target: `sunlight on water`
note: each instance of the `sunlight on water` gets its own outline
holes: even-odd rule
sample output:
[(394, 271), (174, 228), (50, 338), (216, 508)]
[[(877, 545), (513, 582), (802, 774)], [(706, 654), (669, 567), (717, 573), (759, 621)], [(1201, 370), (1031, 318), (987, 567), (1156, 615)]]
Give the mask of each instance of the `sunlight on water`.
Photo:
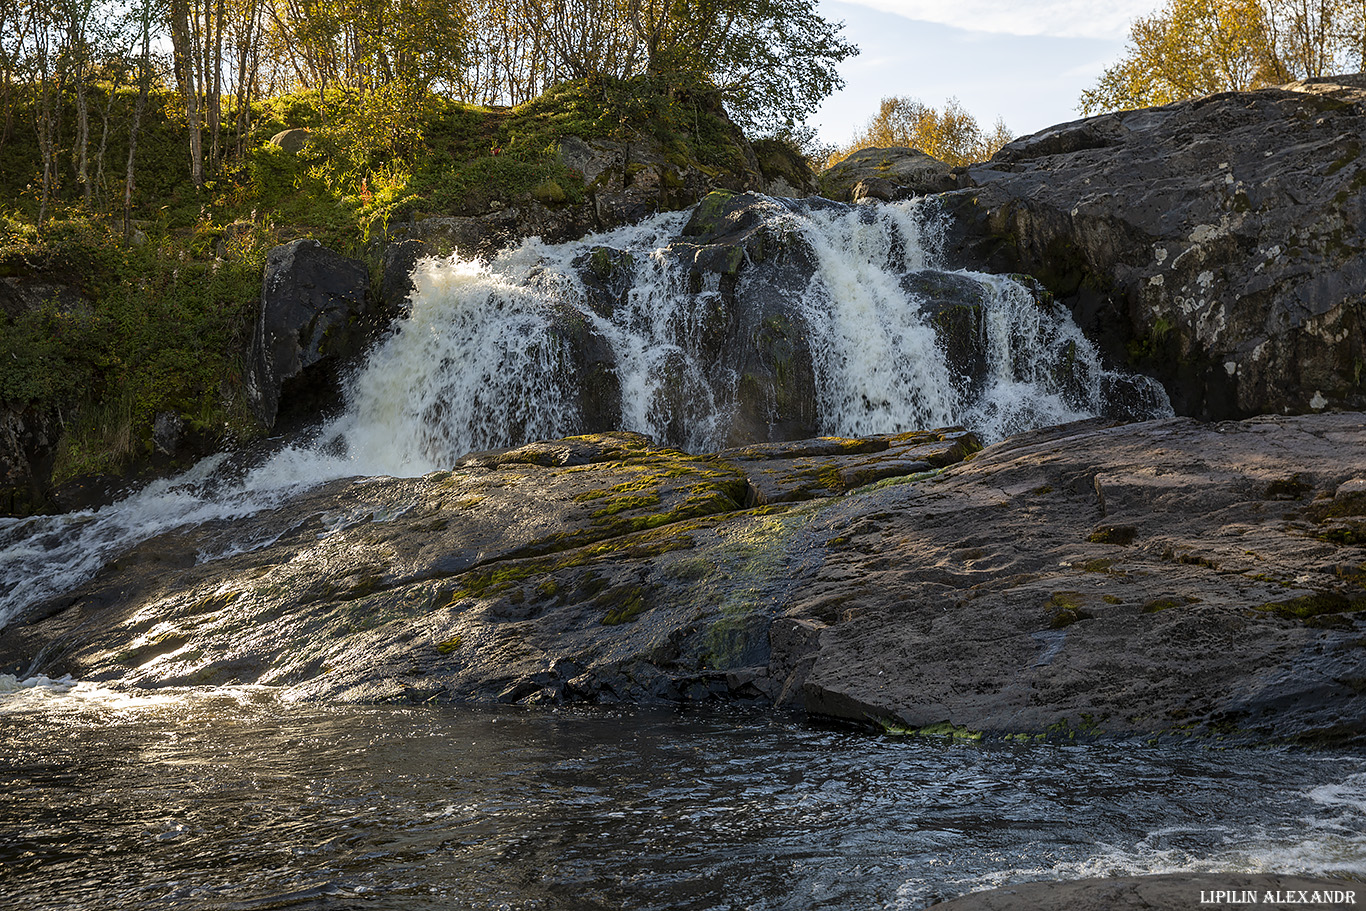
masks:
[(933, 900), (998, 885), (1127, 873), (1246, 871), (1366, 877), (1366, 759), (1352, 754), (1154, 748), (1131, 744), (1077, 746), (899, 740), (815, 727), (785, 717), (733, 711), (558, 710), (285, 705), (253, 692), (217, 696), (188, 691), (162, 704), (122, 709), (79, 696), (81, 685), (66, 681), (34, 685), (52, 690), (51, 703), (0, 714), (0, 776), (13, 784), (0, 805), (0, 881), (7, 911), (106, 911), (111, 908), (279, 909), (381, 907), (387, 910), (629, 908), (633, 911), (711, 911), (715, 909), (921, 909)]
[(276, 698), (271, 687), (246, 685), (196, 688), (161, 688), (153, 690), (133, 690), (76, 680), (69, 676), (54, 678), (41, 675), (20, 679), (16, 675), (0, 674), (0, 714), (57, 713), (68, 719), (83, 715), (155, 710), (179, 710), (208, 700), (220, 706), (227, 703), (243, 705), (251, 701)]

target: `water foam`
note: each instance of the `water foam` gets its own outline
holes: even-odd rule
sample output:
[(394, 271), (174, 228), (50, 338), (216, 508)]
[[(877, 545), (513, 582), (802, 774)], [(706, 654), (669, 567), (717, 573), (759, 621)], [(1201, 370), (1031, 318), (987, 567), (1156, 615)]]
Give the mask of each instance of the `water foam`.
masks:
[(140, 691), (110, 688), (97, 683), (76, 680), (69, 675), (57, 678), (40, 675), (22, 678), (8, 674), (0, 674), (0, 714), (39, 713), (58, 714), (65, 718), (75, 714), (106, 714), (182, 707), (207, 700), (218, 702), (225, 700), (241, 705), (249, 703), (274, 702), (276, 697), (269, 686), (249, 686), (160, 688), (155, 691)]

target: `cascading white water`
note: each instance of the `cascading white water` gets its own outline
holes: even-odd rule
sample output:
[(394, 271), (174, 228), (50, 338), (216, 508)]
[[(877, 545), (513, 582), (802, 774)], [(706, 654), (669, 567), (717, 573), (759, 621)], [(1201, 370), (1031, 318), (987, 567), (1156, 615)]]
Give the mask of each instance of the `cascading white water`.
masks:
[(810, 216), (784, 215), (784, 227), (802, 237), (816, 255), (817, 271), (798, 305), (811, 334), (821, 427), (826, 434), (851, 437), (954, 424), (961, 409), (935, 334), (917, 302), (901, 288), (901, 275), (933, 267), (939, 223), (924, 219), (915, 202), (893, 206), (814, 212)]
[[(727, 317), (717, 274), (697, 279), (671, 247), (689, 214), (672, 213), (574, 243), (547, 246), (534, 238), (487, 263), (458, 258), (423, 261), (415, 270), (411, 309), (350, 381), (346, 410), (305, 443), (294, 444), (245, 474), (219, 456), (99, 511), (0, 522), (0, 627), (24, 607), (78, 585), (115, 554), (168, 529), (247, 514), (279, 504), (301, 488), (348, 476), (416, 476), (447, 466), (466, 453), (567, 435), (585, 430), (577, 390), (602, 378), (580, 376), (573, 341), (593, 338), (609, 359), (620, 399), (617, 426), (700, 451), (725, 446), (741, 377), (704, 342)], [(1092, 346), (1060, 308), (1042, 308), (1028, 289), (1006, 277), (956, 272), (979, 289), (984, 376), (957, 377), (947, 363), (923, 298), (906, 288), (905, 277), (936, 266), (941, 225), (918, 201), (878, 207), (813, 207), (772, 199), (767, 229), (786, 243), (804, 244), (816, 267), (786, 302), (809, 347), (819, 433), (854, 436), (962, 423), (990, 442), (1024, 429), (1095, 415), (1102, 410), (1105, 372)], [(618, 252), (632, 263), (630, 288), (608, 312), (599, 312), (576, 262), (604, 247)], [(735, 294), (761, 290), (743, 269)]]

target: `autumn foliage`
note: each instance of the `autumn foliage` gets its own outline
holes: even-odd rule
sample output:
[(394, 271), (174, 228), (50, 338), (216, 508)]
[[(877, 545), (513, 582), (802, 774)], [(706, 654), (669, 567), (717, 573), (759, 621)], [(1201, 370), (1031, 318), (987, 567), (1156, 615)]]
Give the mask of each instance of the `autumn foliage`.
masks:
[(954, 98), (950, 98), (942, 109), (937, 109), (909, 96), (883, 98), (878, 112), (854, 138), (849, 145), (832, 153), (825, 164), (829, 166), (864, 148), (908, 147), (917, 149), (954, 166), (964, 165), (988, 159), (1014, 136), (1000, 119), (989, 131), (983, 129), (972, 115)]
[(1082, 95), (1078, 109), (1085, 114), (1166, 104), (1224, 91), (1243, 90), (1366, 68), (1366, 0), (1169, 0), (1160, 10), (1132, 22), (1126, 56), (1104, 72), (1097, 84)]

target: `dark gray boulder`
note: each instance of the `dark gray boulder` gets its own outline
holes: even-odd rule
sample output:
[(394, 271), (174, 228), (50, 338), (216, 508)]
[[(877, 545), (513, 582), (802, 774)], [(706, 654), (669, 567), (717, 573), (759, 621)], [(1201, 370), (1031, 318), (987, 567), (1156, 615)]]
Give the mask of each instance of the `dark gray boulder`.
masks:
[(729, 446), (760, 441), (794, 440), (814, 436), (818, 428), (816, 384), (808, 327), (794, 303), (809, 283), (815, 267), (814, 258), (803, 240), (783, 230), (772, 218), (778, 203), (756, 195), (713, 193), (697, 209), (669, 251), (688, 271), (691, 285), (698, 290), (713, 288), (708, 324), (695, 341), (716, 377), (738, 376), (735, 406), (725, 438)]
[(1069, 307), (1087, 334), (1113, 358), (1162, 379), (1178, 413), (1215, 419), (1271, 412), (1301, 413), (1366, 407), (1366, 110), (1366, 93), (1355, 76), (1248, 92), (1227, 93), (1151, 109), (1115, 113), (1064, 124), (1007, 144), (990, 162), (967, 168), (967, 188), (942, 199), (956, 222), (947, 250), (955, 265), (1034, 274)]
[(381, 283), (378, 296), (384, 316), (391, 318), (406, 313), (409, 308), (409, 299), (414, 289), (412, 274), (418, 262), (425, 257), (432, 255), (432, 250), (422, 241), (410, 239), (398, 241), (385, 246), (381, 258)]
[(327, 249), (314, 239), (300, 239), (270, 250), (264, 272), (261, 306), (251, 346), (249, 363), (244, 382), (249, 401), (258, 419), (268, 428), (274, 424), (282, 402), (282, 391), (287, 382), (308, 376), (318, 378), (317, 365), (336, 362), (359, 351), (366, 338), (367, 293), (370, 276), (365, 264)]
[(957, 189), (958, 183), (951, 166), (917, 149), (891, 147), (861, 149), (819, 174), (820, 193), (828, 198), (845, 202), (856, 202), (862, 199), (888, 201), (935, 194)]

